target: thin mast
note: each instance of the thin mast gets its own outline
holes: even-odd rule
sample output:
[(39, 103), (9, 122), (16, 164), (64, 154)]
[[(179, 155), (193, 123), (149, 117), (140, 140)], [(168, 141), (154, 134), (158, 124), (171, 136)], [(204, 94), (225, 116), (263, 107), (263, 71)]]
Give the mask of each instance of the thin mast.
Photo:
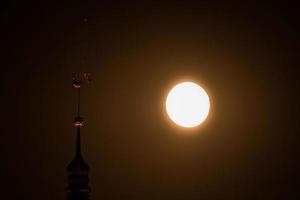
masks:
[(90, 74), (86, 73), (82, 73), (84, 74), (73, 76), (73, 86), (77, 91), (77, 117), (75, 117), (74, 122), (73, 121), (74, 126), (77, 130), (76, 143), (76, 154), (79, 155), (81, 154), (81, 150), (80, 135), (80, 128), (83, 127), (84, 123), (84, 121), (82, 117), (80, 115), (80, 90), (83, 83), (85, 81), (89, 82), (90, 80)]

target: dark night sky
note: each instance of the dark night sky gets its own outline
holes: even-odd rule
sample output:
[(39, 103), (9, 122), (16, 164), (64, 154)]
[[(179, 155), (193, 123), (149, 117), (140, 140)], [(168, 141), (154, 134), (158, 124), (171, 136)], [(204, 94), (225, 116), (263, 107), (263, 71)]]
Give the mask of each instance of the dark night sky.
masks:
[[(1, 37), (2, 99), (1, 164), (1, 199), (42, 199), (46, 200), (65, 199), (66, 167), (73, 157), (75, 133), (72, 123), (76, 105), (75, 92), (71, 85), (71, 75), (76, 72), (91, 72), (94, 81), (82, 89), (82, 111), (87, 125), (83, 129), (82, 140), (84, 157), (91, 167), (90, 175), (92, 191), (91, 200), (145, 200), (248, 199), (299, 199), (299, 186), (300, 170), (298, 149), (299, 141), (299, 72), (297, 64), (299, 57), (299, 37), (297, 31), (298, 6), (292, 4), (249, 3), (232, 4), (179, 1), (166, 2), (152, 1), (113, 1), (105, 0), (97, 3), (34, 3), (14, 1), (1, 8)], [(176, 127), (167, 119), (164, 108), (164, 100), (170, 87), (181, 80), (195, 81), (203, 85), (210, 95), (212, 107), (208, 120), (198, 128), (191, 130)]]

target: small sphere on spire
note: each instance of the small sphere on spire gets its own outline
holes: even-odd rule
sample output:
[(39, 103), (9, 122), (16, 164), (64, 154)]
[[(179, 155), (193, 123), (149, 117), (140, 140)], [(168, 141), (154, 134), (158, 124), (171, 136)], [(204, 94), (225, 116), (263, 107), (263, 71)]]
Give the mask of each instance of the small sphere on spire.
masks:
[(82, 81), (78, 79), (74, 78), (73, 80), (73, 84), (74, 88), (79, 89), (81, 87)]
[(83, 118), (79, 117), (76, 117), (74, 120), (73, 125), (74, 123), (74, 127), (78, 128), (83, 127), (84, 123), (84, 122)]
[(84, 83), (90, 83), (91, 81), (91, 74), (89, 73), (79, 73), (81, 74), (77, 74), (73, 75), (73, 84), (74, 88), (79, 89), (80, 89), (81, 85)]

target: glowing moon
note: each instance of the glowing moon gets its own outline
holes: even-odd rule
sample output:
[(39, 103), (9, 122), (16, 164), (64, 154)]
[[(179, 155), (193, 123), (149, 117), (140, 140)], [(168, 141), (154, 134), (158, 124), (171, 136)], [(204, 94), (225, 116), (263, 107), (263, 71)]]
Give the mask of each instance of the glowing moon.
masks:
[(203, 122), (207, 117), (209, 112), (210, 106), (209, 98), (207, 94), (204, 89), (195, 83), (191, 82), (183, 82), (179, 84), (172, 88), (167, 97), (166, 102), (166, 108), (168, 115), (171, 119), (174, 122), (178, 125), (183, 127), (190, 128), (197, 126)]

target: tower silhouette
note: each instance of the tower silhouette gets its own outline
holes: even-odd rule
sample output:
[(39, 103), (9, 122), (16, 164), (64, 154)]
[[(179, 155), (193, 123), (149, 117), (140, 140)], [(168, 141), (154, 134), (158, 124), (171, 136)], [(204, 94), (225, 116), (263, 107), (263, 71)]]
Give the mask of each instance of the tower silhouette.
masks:
[(77, 90), (78, 98), (77, 116), (75, 118), (73, 123), (76, 130), (76, 146), (75, 155), (71, 163), (67, 166), (68, 180), (68, 185), (66, 189), (67, 200), (89, 200), (89, 195), (91, 190), (88, 184), (89, 182), (88, 174), (89, 172), (89, 166), (84, 160), (81, 153), (80, 131), (84, 124), (83, 118), (81, 118), (80, 113), (80, 92), (81, 86), (86, 77), (86, 73), (82, 76), (77, 76), (73, 77), (73, 87)]

